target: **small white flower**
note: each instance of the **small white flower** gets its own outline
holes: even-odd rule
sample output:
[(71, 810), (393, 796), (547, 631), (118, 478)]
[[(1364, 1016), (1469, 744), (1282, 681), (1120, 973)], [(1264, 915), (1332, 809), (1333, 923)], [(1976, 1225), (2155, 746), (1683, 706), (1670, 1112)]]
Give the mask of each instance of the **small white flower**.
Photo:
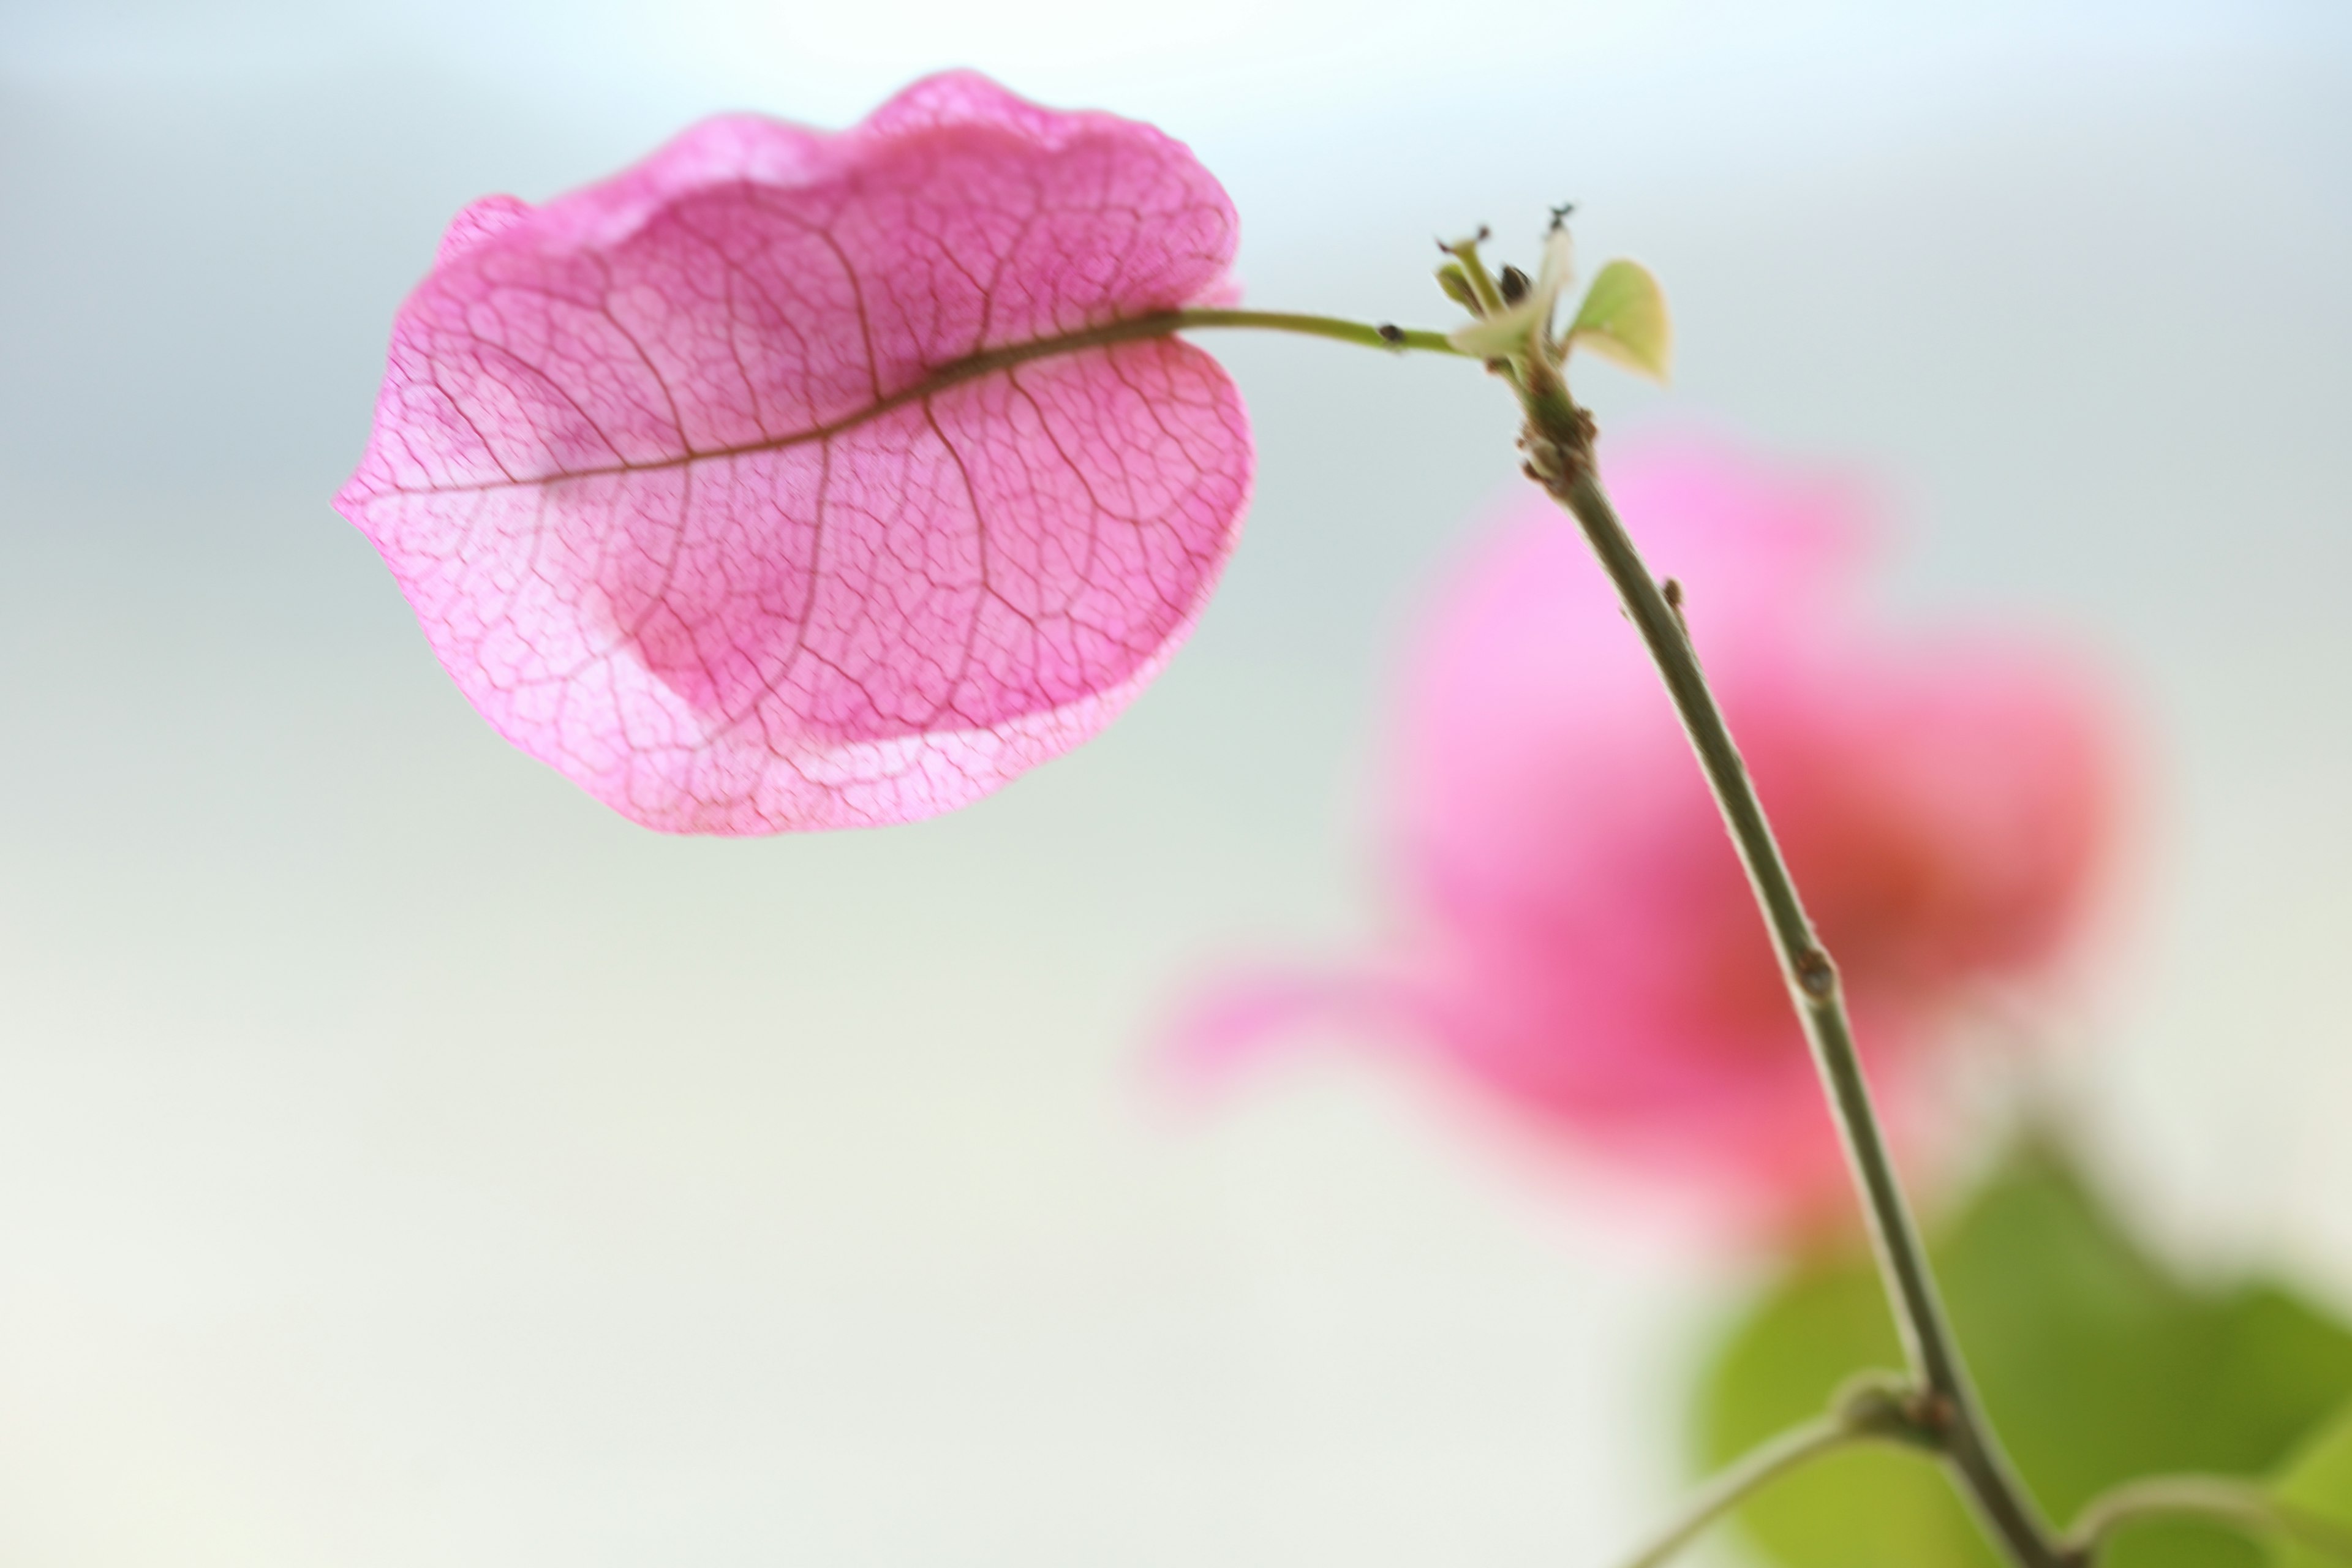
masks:
[(1549, 342), (1558, 301), (1572, 274), (1572, 249), (1566, 224), (1556, 223), (1548, 236), (1538, 277), (1521, 300), (1500, 312), (1466, 324), (1448, 334), (1449, 343), (1464, 353), (1488, 359), (1543, 353)]

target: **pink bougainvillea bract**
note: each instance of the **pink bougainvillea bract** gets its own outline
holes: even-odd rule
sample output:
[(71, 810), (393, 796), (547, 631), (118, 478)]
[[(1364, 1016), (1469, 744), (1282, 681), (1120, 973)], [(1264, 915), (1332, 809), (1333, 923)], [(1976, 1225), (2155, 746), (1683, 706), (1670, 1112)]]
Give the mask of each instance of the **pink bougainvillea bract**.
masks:
[(854, 129), (829, 135), (750, 115), (705, 121), (629, 171), (540, 206), (493, 196), (459, 215), (429, 275), (399, 310), (371, 444), (337, 505), (380, 549), (462, 692), (510, 740), (635, 821), (671, 831), (741, 834), (902, 822), (960, 806), (1096, 733), (1155, 675), (1194, 624), (1234, 543), (1251, 483), (1252, 444), (1235, 388), (1207, 353), (1167, 336), (1051, 353), (974, 375), (943, 368), (1227, 294), (1236, 219), (1223, 191), (1181, 145), (1134, 121), (1039, 109), (969, 73), (918, 82)]

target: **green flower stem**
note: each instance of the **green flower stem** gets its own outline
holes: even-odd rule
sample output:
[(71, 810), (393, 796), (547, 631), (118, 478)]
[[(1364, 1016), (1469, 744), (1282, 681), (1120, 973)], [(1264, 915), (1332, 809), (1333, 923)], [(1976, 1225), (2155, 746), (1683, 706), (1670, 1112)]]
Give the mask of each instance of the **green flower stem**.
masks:
[(1831, 1453), (1861, 1443), (1885, 1440), (1878, 1434), (1855, 1430), (1835, 1417), (1826, 1417), (1786, 1432), (1762, 1445), (1715, 1476), (1687, 1504), (1680, 1516), (1623, 1568), (1660, 1568), (1722, 1516), (1782, 1476)]
[(2251, 1482), (2208, 1476), (2170, 1476), (2142, 1479), (2116, 1487), (2086, 1505), (2063, 1543), (2062, 1561), (2072, 1568), (2089, 1568), (2115, 1533), (2127, 1524), (2160, 1518), (2198, 1519), (2232, 1525), (2250, 1533), (2288, 1539), (2337, 1561), (2352, 1564), (2352, 1530), (2297, 1508)]
[(1979, 1406), (1870, 1097), (1832, 960), (1814, 931), (1727, 726), (1705, 678), (1678, 610), (1643, 564), (1593, 471), (1591, 418), (1573, 404), (1554, 366), (1532, 363), (1515, 378), (1527, 415), (1528, 472), (1576, 518), (1653, 657), (1677, 709), (1750, 881), (1835, 1114), (1869, 1217), (1875, 1250), (1920, 1394), (1920, 1430), (1932, 1436), (1990, 1531), (2021, 1568), (2066, 1568), (2038, 1510), (2006, 1461)]
[[(1647, 647), (1675, 703), (1750, 881), (1832, 1108), (1866, 1211), (1875, 1251), (1916, 1384), (1907, 1418), (1909, 1437), (1940, 1455), (1989, 1531), (2018, 1568), (2081, 1568), (2065, 1554), (2004, 1456), (1975, 1395), (1868, 1090), (1833, 963), (1814, 931), (1733, 739), (1705, 678), (1677, 605), (1648, 571), (1598, 480), (1593, 465), (1594, 428), (1548, 358), (1530, 355), (1498, 363), (1526, 408), (1527, 471), (1577, 520)], [(1057, 341), (1064, 349), (1203, 327), (1250, 327), (1303, 333), (1374, 347), (1461, 354), (1443, 335), (1322, 317), (1236, 310), (1191, 310), (1131, 319)], [(1801, 1428), (1737, 1468), (1705, 1496), (1696, 1523), (1679, 1530), (1642, 1563), (1653, 1563), (1757, 1486), (1814, 1455), (1826, 1439), (1820, 1428)], [(1471, 241), (1446, 248), (1461, 262), (1483, 302), (1493, 289)], [(958, 370), (976, 374), (992, 356), (982, 354)], [(1854, 1428), (1832, 1423), (1843, 1440)]]
[(1309, 314), (1195, 308), (1168, 313), (1167, 318), (1134, 318), (1136, 323), (1161, 321), (1157, 331), (1182, 331), (1204, 328), (1253, 328), (1314, 336), (1392, 351), (1414, 351), (1462, 356), (1444, 333), (1423, 330), (1410, 330)]
[[(568, 479), (681, 467), (702, 461), (820, 442), (902, 407), (918, 405), (953, 387), (1037, 361), (1089, 349), (1171, 335), (1194, 329), (1248, 328), (1313, 336), (1401, 353), (1409, 351), (1463, 356), (1443, 333), (1318, 315), (1220, 309), (1184, 309), (1147, 313), (1047, 337), (1027, 340), (985, 350), (932, 366), (892, 392), (849, 411), (829, 423), (747, 443), (698, 448), (677, 457), (572, 468)], [(438, 491), (496, 487), (451, 485), (435, 487)]]
[(948, 387), (1034, 361), (1084, 350), (1203, 329), (1243, 328), (1312, 336), (1397, 353), (1410, 351), (1462, 355), (1444, 333), (1312, 314), (1190, 307), (1123, 318), (1105, 324), (986, 350), (939, 365), (916, 382), (857, 412), (848, 423), (861, 422), (897, 406), (935, 395)]

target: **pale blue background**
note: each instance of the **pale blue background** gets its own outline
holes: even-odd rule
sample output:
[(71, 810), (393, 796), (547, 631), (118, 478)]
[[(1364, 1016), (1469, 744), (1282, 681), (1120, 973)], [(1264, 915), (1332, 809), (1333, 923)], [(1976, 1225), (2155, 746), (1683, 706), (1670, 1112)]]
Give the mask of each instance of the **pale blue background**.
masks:
[(1134, 1063), (1184, 979), (1253, 944), (1334, 952), (1378, 922), (1362, 779), (1387, 649), (1421, 577), (1513, 475), (1506, 401), (1459, 364), (1393, 363), (1307, 342), (1219, 340), (1257, 416), (1264, 475), (1246, 543), (1193, 646), (1105, 740), (966, 814), (896, 832), (751, 843), (676, 842), (636, 830), (500, 743), (449, 688), (371, 551), (326, 505), (361, 447), (390, 314), (452, 211), (488, 189), (541, 197), (626, 163), (696, 115), (741, 106), (839, 124), (924, 68), (971, 62), (1045, 101), (1114, 106), (1190, 139), (1238, 199), (1255, 302), (1437, 322), (1429, 237), (1486, 220), (1530, 239), (1548, 202), (1577, 198), (1584, 255), (1639, 254), (1667, 279), (1684, 334), (1681, 382), (1664, 395), (1597, 372), (1588, 390), (1616, 426), (1682, 419), (1881, 474), (1908, 525), (1895, 590), (1914, 603), (2063, 626), (2105, 653), (2140, 708), (2147, 852), (2065, 1078), (2116, 1177), (2185, 1258), (2276, 1256), (2352, 1291), (2352, 1034), (2342, 992), (2352, 929), (2352, 28), (2341, 5), (1280, 5), (509, 3), (250, 4), (0, 7), (0, 1560), (14, 1568), (825, 1564), (1602, 1564), (1668, 1497), (1683, 1361), (1740, 1274), (1542, 1178), (1410, 1077), (1349, 1056), (1303, 1059), (1202, 1123), (1156, 1111)]

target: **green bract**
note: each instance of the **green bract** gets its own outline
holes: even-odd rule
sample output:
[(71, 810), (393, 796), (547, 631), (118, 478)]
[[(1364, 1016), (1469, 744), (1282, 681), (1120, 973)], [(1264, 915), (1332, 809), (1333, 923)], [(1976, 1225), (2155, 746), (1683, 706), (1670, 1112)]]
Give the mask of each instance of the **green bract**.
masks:
[(1670, 377), (1673, 346), (1672, 326), (1664, 294), (1653, 275), (1638, 263), (1620, 258), (1607, 263), (1595, 278), (1569, 331), (1570, 348), (1584, 347), (1619, 364), (1663, 383)]

